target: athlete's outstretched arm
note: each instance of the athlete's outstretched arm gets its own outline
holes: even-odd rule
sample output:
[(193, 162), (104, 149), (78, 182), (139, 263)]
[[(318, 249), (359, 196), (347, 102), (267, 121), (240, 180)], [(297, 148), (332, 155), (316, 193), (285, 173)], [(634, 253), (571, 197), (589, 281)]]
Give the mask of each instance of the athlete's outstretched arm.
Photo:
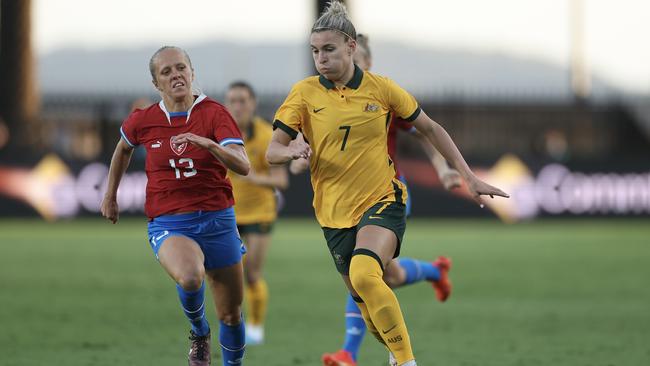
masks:
[(118, 143), (113, 154), (108, 175), (108, 179), (107, 190), (101, 204), (101, 214), (108, 219), (114, 224), (119, 220), (119, 208), (117, 202), (117, 192), (121, 179), (129, 164), (134, 149), (130, 146), (121, 138)]
[(418, 141), (419, 141), (429, 160), (437, 172), (439, 179), (445, 189), (450, 190), (460, 187), (461, 181), (461, 177), (457, 170), (449, 167), (446, 160), (438, 150), (433, 147), (427, 137), (417, 131), (413, 134)]
[(248, 175), (242, 178), (256, 185), (284, 190), (288, 189), (289, 182), (287, 170), (285, 166), (279, 165), (272, 165), (269, 170), (269, 174), (256, 174), (252, 168)]
[(430, 142), (452, 165), (461, 175), (466, 182), (471, 193), (475, 200), (481, 205), (483, 205), (482, 201), (480, 197), (482, 195), (509, 197), (509, 195), (499, 189), (488, 184), (477, 178), (471, 170), (453, 141), (444, 128), (430, 118), (422, 111), (413, 122), (413, 124), (419, 132), (426, 136)]
[(206, 149), (214, 156), (222, 162), (229, 169), (236, 173), (244, 176), (248, 174), (250, 170), (250, 164), (245, 150), (243, 146), (236, 144), (231, 144), (223, 146), (210, 139), (190, 133), (184, 133), (174, 137), (172, 141), (173, 143), (180, 144), (187, 142), (199, 147)]
[(291, 137), (284, 131), (278, 128), (274, 130), (271, 141), (266, 153), (266, 159), (271, 164), (283, 164), (289, 161), (302, 158), (309, 158), (311, 154), (311, 147), (303, 141), (295, 141), (291, 144)]

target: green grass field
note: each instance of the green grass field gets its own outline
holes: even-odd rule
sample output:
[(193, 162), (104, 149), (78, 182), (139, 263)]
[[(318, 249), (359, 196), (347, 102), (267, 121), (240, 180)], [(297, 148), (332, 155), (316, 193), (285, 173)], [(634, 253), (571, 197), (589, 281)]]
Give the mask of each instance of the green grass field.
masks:
[[(585, 366), (590, 365), (650, 365), (650, 223), (647, 219), (629, 220), (552, 220), (509, 226), (490, 220), (410, 220), (402, 255), (431, 260), (442, 253), (452, 257), (454, 290), (448, 303), (438, 304), (429, 285), (422, 283), (397, 290), (411, 335), (414, 350), (420, 365), (498, 366), (521, 365)], [(49, 224), (36, 220), (0, 220), (0, 365), (24, 366), (127, 365), (186, 365), (188, 325), (180, 311), (174, 286), (154, 259), (147, 242), (144, 219), (123, 220), (116, 226), (94, 219)], [(311, 220), (283, 220), (277, 224), (266, 270), (271, 293), (266, 345), (248, 348), (244, 364), (266, 366), (319, 365), (321, 352), (337, 350), (342, 339), (344, 288), (332, 264), (319, 227)], [(367, 337), (361, 352), (359, 365), (387, 365), (387, 354), (372, 337)], [(215, 311), (211, 306), (208, 316), (216, 331)], [(213, 341), (213, 356), (219, 349)]]

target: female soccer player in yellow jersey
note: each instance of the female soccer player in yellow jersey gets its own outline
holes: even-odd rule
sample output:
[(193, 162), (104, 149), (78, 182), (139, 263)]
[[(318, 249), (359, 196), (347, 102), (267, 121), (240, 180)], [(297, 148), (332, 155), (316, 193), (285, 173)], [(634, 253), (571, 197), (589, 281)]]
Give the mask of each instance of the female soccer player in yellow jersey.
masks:
[[(356, 31), (347, 16), (346, 7), (334, 0), (312, 27), (310, 42), (315, 65), (320, 75), (307, 78), (295, 84), (285, 101), (276, 113), (273, 137), (266, 154), (268, 161), (273, 164), (281, 164), (296, 159), (310, 157), (310, 169), (315, 211), (336, 266), (361, 311), (368, 330), (394, 354), (398, 365), (407, 366), (416, 365), (410, 342), (410, 338), (397, 299), (392, 291), (382, 279), (383, 269), (399, 252), (405, 228), (405, 187), (395, 176), (395, 170), (387, 152), (387, 126), (392, 114), (411, 122), (460, 173), (477, 202), (481, 202), (481, 195), (495, 195), (507, 197), (507, 194), (475, 177), (446, 131), (422, 112), (414, 98), (390, 79), (362, 70), (354, 65), (352, 56), (356, 48)], [(300, 130), (309, 144), (299, 142), (289, 144)]]
[(264, 343), (264, 324), (268, 300), (268, 288), (262, 274), (263, 265), (271, 238), (271, 230), (277, 215), (275, 189), (286, 189), (288, 185), (288, 175), (285, 166), (270, 166), (266, 160), (264, 154), (273, 134), (271, 124), (256, 116), (256, 95), (250, 84), (242, 81), (231, 82), (225, 98), (226, 107), (232, 115), (242, 133), (245, 148), (251, 164), (251, 169), (248, 175), (244, 176), (229, 172), (228, 176), (231, 180), (235, 202), (234, 207), (238, 230), (247, 248), (247, 253), (244, 259), (245, 287), (245, 298), (247, 306), (246, 329), (246, 345), (252, 345)]
[[(403, 257), (393, 259), (385, 268), (383, 278), (389, 287), (396, 288), (417, 283), (421, 281), (429, 281), (432, 285), (438, 300), (442, 302), (446, 301), (451, 292), (451, 283), (448, 278), (448, 273), (451, 267), (451, 261), (447, 258), (442, 256), (432, 262)], [(353, 298), (348, 294), (345, 310), (345, 338), (342, 348), (336, 352), (322, 354), (323, 366), (356, 366), (358, 353), (365, 335), (365, 325), (360, 311)], [(445, 189), (452, 189), (460, 186), (460, 174), (454, 169), (450, 169), (446, 161), (437, 150), (433, 149), (424, 137), (416, 131), (412, 124), (398, 118), (393, 118), (388, 129), (388, 153), (394, 164), (399, 179), (406, 185), (406, 180), (401, 174), (398, 167), (396, 147), (397, 143), (397, 130), (401, 129), (408, 132), (415, 132), (417, 137), (423, 144), (428, 157)], [(371, 67), (372, 61), (367, 35), (357, 34), (357, 47), (353, 57), (354, 63), (366, 72)], [(291, 172), (297, 172), (301, 167), (307, 168), (309, 162), (305, 159), (291, 161)], [(412, 199), (409, 194), (406, 204), (406, 216), (409, 216)], [(389, 362), (394, 362), (394, 356), (390, 353)]]

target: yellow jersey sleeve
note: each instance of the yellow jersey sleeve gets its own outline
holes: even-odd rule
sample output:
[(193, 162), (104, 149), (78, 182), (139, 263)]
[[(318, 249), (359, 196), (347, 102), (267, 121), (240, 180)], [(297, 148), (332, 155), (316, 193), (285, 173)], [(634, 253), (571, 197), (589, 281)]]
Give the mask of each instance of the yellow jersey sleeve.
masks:
[(273, 125), (274, 130), (278, 128), (284, 131), (293, 139), (295, 139), (302, 128), (307, 112), (303, 102), (303, 98), (300, 89), (300, 84), (295, 84), (292, 88), (289, 94), (283, 103), (276, 112)]
[(382, 77), (385, 85), (382, 89), (384, 93), (385, 102), (396, 115), (398, 117), (409, 122), (411, 122), (417, 118), (421, 111), (416, 99), (392, 80), (388, 78)]

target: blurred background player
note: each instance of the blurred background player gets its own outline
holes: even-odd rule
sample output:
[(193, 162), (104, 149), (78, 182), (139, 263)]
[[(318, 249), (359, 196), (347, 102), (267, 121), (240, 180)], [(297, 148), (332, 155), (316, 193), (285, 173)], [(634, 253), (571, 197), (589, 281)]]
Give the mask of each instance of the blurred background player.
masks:
[(277, 205), (274, 190), (288, 188), (288, 175), (285, 166), (270, 166), (264, 156), (272, 135), (272, 125), (255, 114), (257, 104), (255, 93), (251, 85), (243, 81), (231, 82), (225, 98), (226, 106), (232, 115), (241, 131), (251, 166), (249, 174), (245, 176), (230, 172), (229, 176), (232, 182), (235, 201), (235, 212), (238, 230), (247, 248), (247, 253), (244, 260), (246, 315), (246, 345), (262, 344), (264, 337), (264, 325), (268, 303), (269, 291), (263, 276), (263, 267), (270, 242), (273, 224), (277, 216)]
[[(303, 158), (310, 158), (310, 170), (314, 196), (314, 207), (336, 267), (360, 310), (367, 327), (394, 355), (398, 365), (407, 366), (416, 365), (407, 328), (397, 298), (382, 278), (384, 269), (399, 254), (401, 242), (405, 229), (405, 185), (395, 178), (396, 172), (387, 153), (387, 125), (392, 114), (410, 121), (458, 169), (476, 200), (481, 203), (480, 194), (508, 196), (500, 190), (481, 181), (472, 173), (452, 140), (442, 127), (426, 116), (413, 97), (389, 79), (363, 71), (353, 63), (353, 54), (356, 48), (356, 32), (348, 17), (346, 7), (337, 1), (333, 1), (312, 27), (310, 41), (315, 66), (320, 75), (307, 78), (295, 84), (276, 114), (273, 137), (266, 154), (270, 163), (277, 164)], [(309, 144), (300, 141), (290, 144), (300, 130)]]
[(152, 82), (163, 98), (160, 102), (132, 112), (123, 123), (120, 131), (122, 136), (115, 149), (110, 166), (107, 191), (101, 205), (102, 215), (116, 224), (119, 217), (117, 192), (120, 181), (129, 164), (134, 148), (141, 144), (146, 150), (146, 169), (147, 178), (145, 212), (149, 218), (148, 233), (151, 248), (162, 266), (176, 283), (177, 291), (184, 312), (191, 324), (190, 338), (191, 344), (188, 360), (189, 366), (206, 366), (210, 364), (210, 328), (205, 316), (204, 301), (204, 279), (207, 275), (220, 323), (219, 340), (222, 352), (223, 365), (241, 364), (245, 346), (244, 325), (242, 321), (241, 306), (243, 295), (243, 268), (241, 262), (243, 247), (237, 231), (233, 206), (232, 188), (226, 176), (228, 168), (241, 175), (248, 174), (250, 167), (239, 129), (225, 107), (201, 93), (193, 93), (192, 84), (195, 77), (190, 58), (185, 51), (177, 47), (165, 46), (156, 51), (149, 62)]
[[(395, 288), (416, 283), (425, 280), (430, 281), (435, 291), (438, 300), (444, 302), (449, 297), (451, 290), (451, 284), (446, 276), (452, 265), (450, 260), (444, 257), (439, 257), (434, 263), (415, 259), (402, 257), (398, 259), (394, 259), (386, 268), (383, 276), (384, 280), (391, 288)], [(460, 187), (460, 174), (454, 169), (449, 168), (446, 161), (437, 150), (431, 147), (410, 123), (402, 119), (393, 117), (389, 127), (387, 143), (389, 155), (393, 162), (398, 178), (406, 185), (405, 177), (401, 174), (397, 160), (397, 138), (398, 130), (405, 131), (417, 137), (434, 167), (443, 186), (448, 190)], [(323, 364), (327, 366), (355, 366), (357, 361), (358, 353), (364, 337), (366, 329), (361, 313), (352, 296), (348, 294), (345, 310), (345, 338), (342, 348), (334, 353), (327, 353), (322, 355)], [(368, 37), (363, 34), (357, 34), (357, 47), (353, 57), (354, 63), (365, 71), (370, 69), (372, 64), (371, 53), (368, 42)], [(296, 173), (308, 168), (308, 162), (306, 158), (292, 161), (291, 170)], [(409, 193), (406, 205), (406, 216), (410, 215), (412, 199)]]

